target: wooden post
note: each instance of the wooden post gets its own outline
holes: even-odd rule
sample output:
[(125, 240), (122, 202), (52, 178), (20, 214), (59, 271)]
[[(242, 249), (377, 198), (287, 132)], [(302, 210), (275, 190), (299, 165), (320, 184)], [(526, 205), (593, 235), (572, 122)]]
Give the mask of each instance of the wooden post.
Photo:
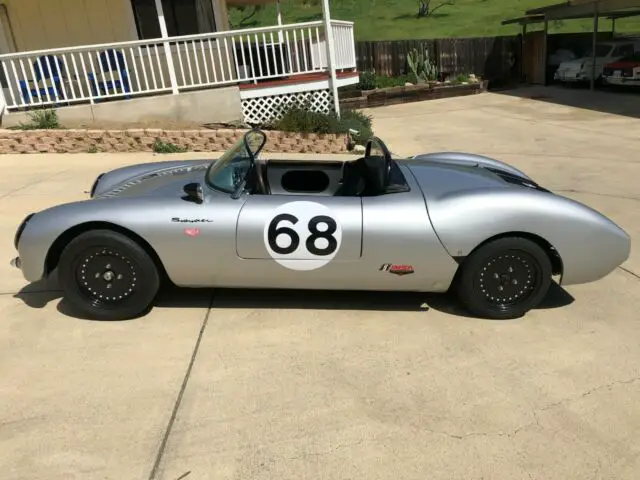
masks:
[(330, 87), (332, 91), (334, 99), (334, 106), (336, 114), (340, 119), (340, 109), (337, 84), (337, 79), (335, 67), (335, 56), (334, 39), (330, 14), (329, 0), (322, 0), (323, 14), (323, 19), (325, 28), (325, 32), (327, 53), (327, 61), (330, 77)]
[[(172, 91), (175, 96), (179, 93), (176, 74), (171, 49), (168, 42), (164, 42), (164, 49), (168, 70)], [(162, 39), (168, 39), (168, 33), (162, 5), (162, 0), (155, 0), (156, 10), (157, 8), (158, 21), (160, 28)]]
[(612, 39), (615, 39), (615, 33), (616, 19), (614, 16), (612, 19)]
[(525, 46), (527, 31), (527, 24), (523, 22), (522, 27), (521, 52), (520, 61), (520, 77), (519, 81), (525, 80)]
[(547, 81), (547, 64), (548, 60), (547, 55), (548, 45), (548, 20), (545, 15), (544, 27), (543, 50), (543, 86), (547, 86), (548, 82)]
[(590, 90), (594, 91), (595, 87), (595, 82), (596, 60), (597, 37), (598, 35), (598, 22), (599, 18), (598, 11), (598, 1), (594, 1), (594, 20), (593, 27), (592, 50), (592, 69), (590, 83)]

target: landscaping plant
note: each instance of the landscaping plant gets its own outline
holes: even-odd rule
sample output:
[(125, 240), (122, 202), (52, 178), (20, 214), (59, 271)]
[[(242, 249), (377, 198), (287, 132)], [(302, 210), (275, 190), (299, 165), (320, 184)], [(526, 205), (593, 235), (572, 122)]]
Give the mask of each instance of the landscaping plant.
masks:
[(420, 52), (415, 48), (407, 54), (407, 63), (410, 73), (409, 77), (412, 81), (412, 83), (423, 84), (432, 81), (436, 81), (438, 78), (438, 70), (434, 62), (431, 61), (428, 51)]
[(30, 120), (27, 124), (20, 121), (19, 125), (9, 128), (15, 130), (32, 130), (55, 129), (64, 128), (60, 125), (56, 110), (44, 109), (34, 111), (27, 114)]
[(183, 153), (187, 151), (187, 149), (174, 144), (169, 142), (165, 142), (157, 138), (154, 143), (152, 147), (155, 153), (164, 153), (162, 154), (171, 153)]
[(294, 104), (286, 109), (279, 118), (264, 127), (270, 129), (289, 132), (325, 134), (333, 133), (338, 134), (346, 134), (353, 130), (359, 132), (351, 136), (356, 143), (364, 143), (373, 135), (371, 118), (361, 112), (353, 110), (349, 110), (343, 111), (340, 118), (334, 113), (326, 113), (316, 112), (310, 109), (309, 105), (296, 105)]

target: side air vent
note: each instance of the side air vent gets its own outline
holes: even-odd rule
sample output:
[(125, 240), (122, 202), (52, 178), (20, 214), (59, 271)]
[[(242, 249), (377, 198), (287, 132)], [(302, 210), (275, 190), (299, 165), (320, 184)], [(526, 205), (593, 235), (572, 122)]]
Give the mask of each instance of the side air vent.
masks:
[(524, 178), (518, 176), (501, 170), (488, 167), (482, 167), (499, 176), (500, 178), (509, 183), (536, 190), (544, 192), (551, 193), (550, 191), (542, 187), (536, 183), (528, 179)]

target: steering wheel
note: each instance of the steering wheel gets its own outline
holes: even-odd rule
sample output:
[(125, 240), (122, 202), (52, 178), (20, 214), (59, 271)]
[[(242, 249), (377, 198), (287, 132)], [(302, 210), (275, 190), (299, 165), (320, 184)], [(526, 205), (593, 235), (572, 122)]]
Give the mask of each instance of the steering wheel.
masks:
[(263, 195), (267, 195), (269, 193), (266, 185), (265, 176), (266, 165), (261, 161), (256, 161), (253, 167), (255, 170), (256, 178), (259, 192)]

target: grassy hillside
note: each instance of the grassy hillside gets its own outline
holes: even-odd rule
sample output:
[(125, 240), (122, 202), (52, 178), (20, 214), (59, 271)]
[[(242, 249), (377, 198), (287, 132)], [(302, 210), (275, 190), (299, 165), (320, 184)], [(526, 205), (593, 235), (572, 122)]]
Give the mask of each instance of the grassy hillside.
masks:
[[(527, 9), (558, 3), (560, 0), (456, 0), (454, 6), (445, 6), (435, 12), (434, 17), (416, 18), (418, 4), (417, 0), (331, 0), (332, 18), (355, 21), (356, 36), (358, 40), (380, 40), (507, 35), (521, 32), (519, 26), (501, 26), (501, 20), (522, 16)], [(321, 19), (321, 6), (305, 6), (303, 0), (282, 0), (283, 19), (287, 24)], [(550, 25), (550, 32), (569, 32), (592, 31), (592, 20), (571, 20)], [(269, 6), (244, 24), (246, 28), (275, 24), (275, 6)], [(616, 32), (640, 32), (640, 17), (628, 19), (617, 20)], [(232, 10), (231, 19), (237, 29), (237, 23), (244, 14)], [(611, 21), (600, 20), (600, 28), (605, 31), (611, 29)], [(541, 29), (542, 25), (536, 25), (533, 29)], [(441, 0), (433, 0), (435, 6)]]

